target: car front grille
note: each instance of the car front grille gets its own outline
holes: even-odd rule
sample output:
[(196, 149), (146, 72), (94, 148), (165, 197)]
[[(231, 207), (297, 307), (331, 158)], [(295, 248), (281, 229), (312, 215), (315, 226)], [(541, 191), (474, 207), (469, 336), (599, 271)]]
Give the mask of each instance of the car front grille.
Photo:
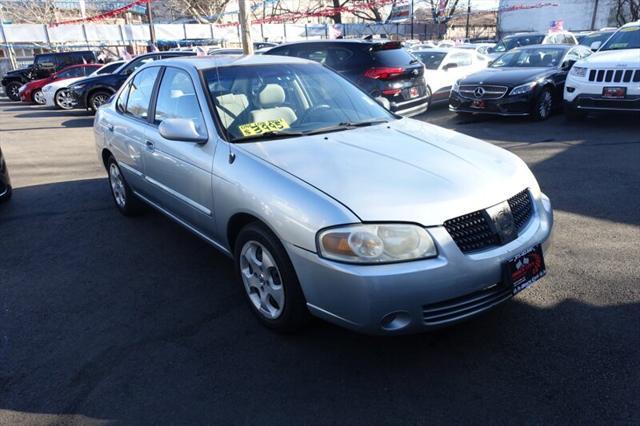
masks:
[[(504, 86), (486, 85), (463, 85), (459, 87), (459, 92), (463, 97), (471, 99), (498, 99), (503, 97), (507, 93), (508, 88)], [(481, 88), (483, 92), (479, 97), (476, 93), (476, 89)]]
[(608, 82), (618, 83), (622, 82), (627, 83), (632, 82), (640, 82), (640, 69), (635, 70), (631, 69), (624, 70), (620, 69), (591, 69), (589, 72), (589, 81), (602, 82)]
[[(499, 236), (494, 230), (491, 225), (489, 216), (485, 210), (480, 210), (451, 219), (444, 222), (444, 226), (463, 253), (472, 252), (501, 244)], [(513, 216), (515, 225), (518, 232), (527, 224), (532, 215), (533, 210), (532, 201), (528, 190), (524, 190), (507, 200)]]
[(427, 325), (441, 325), (462, 319), (466, 317), (486, 310), (508, 299), (512, 296), (512, 288), (500, 285), (495, 285), (491, 287), (459, 297), (445, 301), (422, 306), (424, 323)]

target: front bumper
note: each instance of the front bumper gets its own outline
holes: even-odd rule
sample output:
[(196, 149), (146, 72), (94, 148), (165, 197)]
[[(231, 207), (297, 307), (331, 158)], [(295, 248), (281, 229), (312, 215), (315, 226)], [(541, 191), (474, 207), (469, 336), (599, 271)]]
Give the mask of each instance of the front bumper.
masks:
[(499, 99), (482, 99), (485, 105), (484, 108), (477, 108), (473, 106), (474, 99), (467, 98), (462, 96), (458, 93), (452, 91), (449, 98), (449, 109), (454, 112), (461, 112), (479, 114), (487, 114), (505, 116), (528, 116), (532, 108), (533, 97), (531, 93), (527, 94), (512, 96), (505, 96)]
[[(592, 111), (617, 111), (640, 112), (640, 83), (636, 82), (622, 82), (590, 81), (586, 78), (578, 78), (570, 75), (566, 82), (564, 92), (564, 105), (575, 110)], [(602, 96), (605, 87), (624, 87), (626, 90), (626, 95), (623, 99), (607, 98)]]
[(68, 90), (70, 95), (73, 100), (75, 108), (86, 109), (87, 107), (85, 92), (84, 90), (80, 90), (80, 91), (69, 88)]
[[(542, 244), (544, 253), (548, 252), (553, 223), (553, 215), (550, 204), (534, 197), (534, 214), (517, 239), (505, 245), (473, 253), (463, 254), (443, 226), (428, 228), (438, 247), (439, 256), (428, 260), (382, 265), (355, 265), (338, 263), (321, 258), (316, 254), (288, 244), (287, 249), (298, 276), (311, 313), (328, 321), (353, 330), (369, 334), (399, 334), (417, 332), (441, 327), (475, 316), (511, 298), (511, 290), (501, 286), (504, 262), (538, 244)], [(448, 316), (433, 320), (432, 315), (434, 306), (438, 309), (447, 309)], [(462, 302), (465, 309), (448, 309), (452, 306), (459, 307)]]
[(48, 107), (54, 107), (55, 105), (55, 100), (54, 102), (55, 94), (55, 90), (50, 90), (52, 91), (43, 91), (43, 95), (45, 100), (45, 104), (44, 105)]

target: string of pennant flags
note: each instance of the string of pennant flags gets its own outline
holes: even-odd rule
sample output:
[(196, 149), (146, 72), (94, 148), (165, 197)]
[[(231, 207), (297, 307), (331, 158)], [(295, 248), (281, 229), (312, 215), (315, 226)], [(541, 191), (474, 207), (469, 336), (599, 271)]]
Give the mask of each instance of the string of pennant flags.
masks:
[[(374, 8), (380, 8), (393, 4), (394, 0), (378, 0), (376, 1), (358, 1), (351, 4), (339, 7), (327, 7), (313, 11), (301, 12), (292, 12), (266, 18), (262, 19), (253, 19), (252, 24), (264, 24), (279, 23), (298, 20), (304, 18), (330, 17), (342, 13), (355, 13)], [(63, 21), (51, 25), (52, 26), (93, 22), (98, 22), (112, 18), (126, 12), (134, 7), (144, 5), (151, 2), (153, 0), (136, 0), (129, 4), (94, 16)], [(535, 4), (528, 4), (514, 5), (493, 9), (474, 12), (473, 14), (479, 14), (491, 12), (510, 12), (515, 11), (559, 6), (559, 3), (542, 2)], [(214, 25), (222, 27), (239, 25), (237, 21), (228, 23), (219, 23)], [(466, 13), (460, 13), (453, 16), (466, 16)]]

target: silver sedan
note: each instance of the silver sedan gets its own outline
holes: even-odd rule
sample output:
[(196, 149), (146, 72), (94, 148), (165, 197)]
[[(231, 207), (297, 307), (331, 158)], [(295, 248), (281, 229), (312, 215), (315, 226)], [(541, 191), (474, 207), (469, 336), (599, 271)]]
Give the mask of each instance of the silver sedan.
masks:
[(526, 165), (516, 156), (492, 145), (464, 135), (390, 113), (375, 100), (337, 74), (316, 63), (289, 57), (266, 56), (179, 58), (150, 63), (131, 75), (110, 103), (99, 109), (94, 126), (98, 156), (107, 170), (115, 205), (125, 216), (139, 213), (143, 205), (152, 206), (234, 259), (237, 276), (244, 289), (249, 306), (264, 325), (282, 332), (299, 329), (311, 314), (350, 329), (373, 334), (394, 334), (420, 331), (451, 324), (490, 309), (531, 285), (545, 274), (544, 255), (549, 244), (553, 221), (551, 205)]

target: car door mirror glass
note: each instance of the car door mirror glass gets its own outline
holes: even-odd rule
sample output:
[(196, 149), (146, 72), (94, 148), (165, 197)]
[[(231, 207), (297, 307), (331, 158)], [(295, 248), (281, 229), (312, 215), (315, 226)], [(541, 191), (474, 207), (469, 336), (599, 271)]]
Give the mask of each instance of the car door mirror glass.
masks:
[(391, 106), (389, 100), (383, 97), (380, 96), (375, 98), (375, 101), (386, 109), (389, 110), (390, 110)]
[(181, 118), (169, 118), (162, 121), (159, 125), (158, 130), (160, 135), (165, 139), (177, 141), (203, 143), (207, 141), (207, 136), (199, 127), (193, 119)]
[(570, 59), (563, 61), (561, 68), (565, 71), (569, 71), (575, 63), (577, 61)]
[(590, 49), (593, 51), (597, 51), (600, 47), (602, 43), (601, 41), (596, 41), (591, 44)]

